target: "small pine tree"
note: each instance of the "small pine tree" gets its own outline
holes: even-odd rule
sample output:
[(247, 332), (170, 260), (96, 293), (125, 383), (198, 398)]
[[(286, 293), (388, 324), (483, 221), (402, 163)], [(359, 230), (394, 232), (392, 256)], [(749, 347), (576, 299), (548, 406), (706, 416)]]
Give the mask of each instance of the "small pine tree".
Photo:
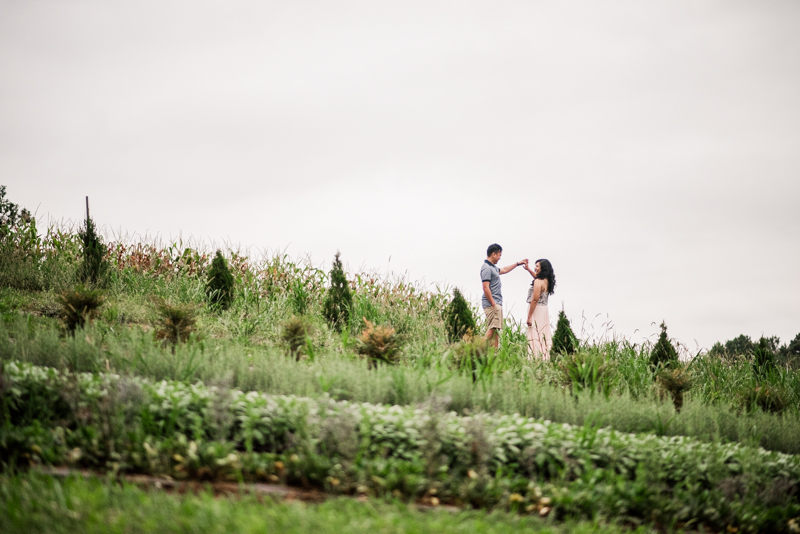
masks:
[(658, 340), (651, 351), (650, 360), (651, 367), (663, 366), (661, 367), (674, 367), (679, 363), (679, 359), (677, 351), (667, 336), (667, 327), (663, 320), (660, 326), (661, 332)]
[(462, 339), (465, 335), (469, 335), (476, 332), (476, 322), (469, 305), (458, 288), (455, 287), (453, 300), (445, 307), (443, 316), (449, 341), (453, 343)]
[(573, 354), (577, 349), (578, 343), (575, 335), (571, 328), (570, 323), (564, 311), (560, 310), (556, 329), (552, 339), (552, 354)]
[(350, 313), (352, 305), (352, 297), (346, 277), (340, 259), (340, 253), (337, 251), (330, 274), (331, 285), (323, 302), (323, 315), (333, 329), (339, 332), (349, 323)]
[(212, 308), (224, 310), (229, 308), (233, 300), (234, 292), (234, 279), (221, 252), (217, 250), (208, 273), (208, 279), (206, 285), (206, 293)]
[(83, 281), (95, 285), (101, 285), (105, 281), (105, 277), (108, 271), (109, 265), (105, 258), (106, 249), (102, 242), (102, 238), (96, 233), (96, 227), (92, 219), (87, 217), (84, 228), (79, 231), (79, 236), (82, 242), (83, 248), (83, 261), (80, 274)]

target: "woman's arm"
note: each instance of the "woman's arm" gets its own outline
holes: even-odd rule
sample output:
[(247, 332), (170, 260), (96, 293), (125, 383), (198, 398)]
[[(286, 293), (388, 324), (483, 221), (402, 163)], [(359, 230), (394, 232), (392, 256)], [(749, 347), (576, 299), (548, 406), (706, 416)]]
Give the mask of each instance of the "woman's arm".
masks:
[(533, 270), (529, 268), (529, 266), (527, 262), (525, 263), (524, 264), (524, 269), (529, 272), (529, 273), (534, 279), (536, 278)]
[(542, 287), (544, 283), (542, 280), (536, 279), (533, 285), (534, 289), (528, 312), (527, 323), (528, 326), (532, 326), (532, 317), (542, 291)]

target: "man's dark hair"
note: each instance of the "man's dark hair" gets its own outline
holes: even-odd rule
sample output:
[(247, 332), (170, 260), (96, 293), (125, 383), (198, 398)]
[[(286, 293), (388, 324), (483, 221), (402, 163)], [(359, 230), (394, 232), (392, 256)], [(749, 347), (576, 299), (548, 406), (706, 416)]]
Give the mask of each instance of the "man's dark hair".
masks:
[(496, 252), (502, 252), (502, 247), (498, 244), (494, 244), (490, 245), (487, 250), (487, 258)]

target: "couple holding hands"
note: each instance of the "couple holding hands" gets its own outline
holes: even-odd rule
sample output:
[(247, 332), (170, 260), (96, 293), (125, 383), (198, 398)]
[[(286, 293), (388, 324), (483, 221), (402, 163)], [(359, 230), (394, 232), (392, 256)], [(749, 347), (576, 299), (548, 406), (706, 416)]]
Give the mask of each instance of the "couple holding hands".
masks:
[(509, 272), (521, 265), (532, 275), (533, 281), (529, 289), (526, 301), (529, 305), (527, 313), (527, 335), (529, 346), (529, 357), (539, 357), (545, 360), (549, 359), (552, 336), (548, 308), (548, 297), (555, 291), (555, 276), (550, 262), (546, 259), (537, 260), (532, 270), (527, 259), (502, 268), (497, 267), (502, 255), (502, 246), (493, 243), (487, 250), (487, 257), (481, 269), (481, 278), (483, 286), (482, 306), (486, 315), (488, 331), (485, 336), (494, 346), (498, 347), (499, 335), (503, 325), (502, 300), (500, 276)]

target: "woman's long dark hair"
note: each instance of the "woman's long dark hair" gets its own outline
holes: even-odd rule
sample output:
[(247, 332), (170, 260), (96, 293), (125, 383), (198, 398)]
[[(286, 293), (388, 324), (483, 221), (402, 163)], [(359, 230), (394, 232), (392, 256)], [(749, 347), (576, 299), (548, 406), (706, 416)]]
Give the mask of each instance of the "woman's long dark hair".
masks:
[(548, 295), (553, 295), (556, 284), (556, 281), (553, 269), (551, 263), (546, 259), (539, 259), (534, 263), (539, 263), (540, 267), (540, 271), (536, 278), (539, 279), (544, 279), (548, 281)]

